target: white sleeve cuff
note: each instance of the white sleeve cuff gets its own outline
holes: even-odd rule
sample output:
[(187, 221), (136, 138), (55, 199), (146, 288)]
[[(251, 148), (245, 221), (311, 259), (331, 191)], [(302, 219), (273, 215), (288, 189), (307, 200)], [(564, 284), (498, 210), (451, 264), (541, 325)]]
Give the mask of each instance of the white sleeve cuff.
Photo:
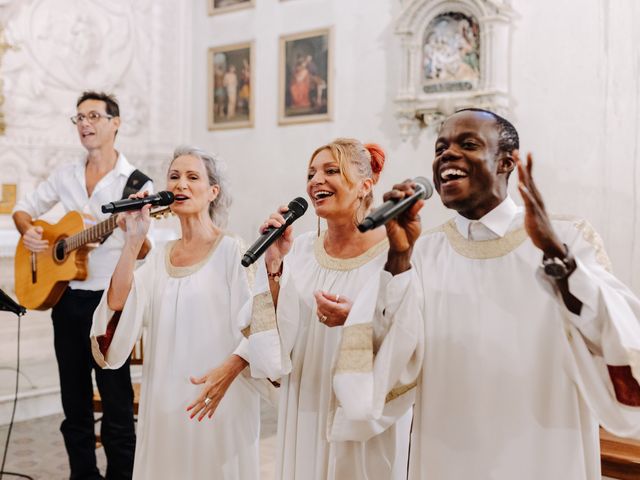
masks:
[(243, 337), (238, 346), (234, 351), (233, 354), (237, 355), (243, 359), (248, 363), (249, 363), (249, 343), (247, 339)]

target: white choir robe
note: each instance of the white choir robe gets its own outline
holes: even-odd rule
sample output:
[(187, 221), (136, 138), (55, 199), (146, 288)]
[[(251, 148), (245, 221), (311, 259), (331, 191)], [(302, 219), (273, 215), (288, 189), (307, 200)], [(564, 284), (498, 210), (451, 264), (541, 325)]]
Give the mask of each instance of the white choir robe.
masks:
[(106, 292), (95, 312), (91, 334), (94, 358), (102, 368), (118, 368), (125, 362), (145, 326), (146, 332), (141, 395), (139, 409), (133, 479), (138, 480), (212, 479), (231, 480), (254, 480), (259, 478), (259, 460), (260, 398), (247, 369), (232, 383), (211, 419), (190, 419), (186, 408), (201, 392), (203, 385), (192, 385), (189, 376), (199, 377), (220, 364), (232, 353), (248, 358), (244, 351), (247, 341), (240, 332), (245, 326), (239, 322), (241, 308), (251, 297), (245, 272), (240, 263), (239, 244), (229, 236), (222, 236), (206, 258), (194, 266), (177, 267), (170, 264), (169, 254), (174, 242), (154, 248), (142, 266), (135, 271), (133, 284), (106, 356), (100, 353), (96, 338), (104, 334), (114, 312), (108, 308)]
[(532, 244), (523, 227), (523, 213), (514, 206), (492, 225), (501, 233), (481, 242), (467, 239), (453, 221), (421, 237), (415, 245), (411, 270), (393, 277), (387, 271), (369, 283), (354, 306), (345, 325), (372, 334), (374, 344), (381, 344), (376, 352), (367, 352), (373, 359), (372, 368), (335, 373), (334, 390), (349, 419), (379, 418), (388, 392), (417, 380), (417, 393), (412, 432), (409, 479), (454, 480), (480, 478), (487, 480), (600, 480), (598, 423), (620, 436), (640, 436), (640, 409), (617, 403), (606, 365), (631, 366), (635, 379), (640, 379), (640, 304), (635, 296), (607, 271), (608, 259), (597, 234), (585, 221), (560, 217), (552, 221), (556, 232), (577, 259), (578, 268), (569, 278), (570, 292), (584, 303), (580, 315), (569, 313), (552, 282), (541, 269), (542, 252)]
[(343, 335), (343, 327), (328, 327), (318, 321), (314, 291), (323, 290), (354, 300), (358, 296), (362, 286), (373, 276), (378, 276), (384, 264), (389, 243), (385, 240), (358, 257), (350, 259), (337, 259), (328, 256), (323, 247), (324, 234), (319, 237), (314, 233), (307, 233), (295, 239), (291, 252), (285, 257), (276, 314), (269, 289), (264, 262), (260, 262), (256, 276), (255, 292), (249, 338), (249, 353), (252, 375), (257, 378), (281, 379), (277, 441), (276, 478), (280, 480), (327, 480), (336, 479), (373, 480), (406, 479), (409, 435), (414, 391), (409, 391), (392, 402), (387, 410), (390, 414), (374, 421), (349, 421), (342, 416), (331, 387), (333, 370), (340, 367), (336, 354)]

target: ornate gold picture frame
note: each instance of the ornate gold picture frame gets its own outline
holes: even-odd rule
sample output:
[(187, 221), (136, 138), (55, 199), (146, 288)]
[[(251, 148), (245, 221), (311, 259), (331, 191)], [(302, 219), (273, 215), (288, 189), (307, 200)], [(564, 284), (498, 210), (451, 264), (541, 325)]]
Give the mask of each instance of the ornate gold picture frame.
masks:
[(210, 48), (208, 52), (208, 126), (209, 130), (253, 127), (254, 119), (254, 96), (255, 74), (254, 49), (253, 42), (248, 42), (224, 46)]
[(214, 15), (255, 7), (255, 0), (208, 0), (208, 15)]
[(332, 28), (325, 28), (302, 33), (282, 36), (280, 40), (279, 67), (279, 124), (287, 124), (326, 121), (331, 121), (333, 113), (333, 63)]

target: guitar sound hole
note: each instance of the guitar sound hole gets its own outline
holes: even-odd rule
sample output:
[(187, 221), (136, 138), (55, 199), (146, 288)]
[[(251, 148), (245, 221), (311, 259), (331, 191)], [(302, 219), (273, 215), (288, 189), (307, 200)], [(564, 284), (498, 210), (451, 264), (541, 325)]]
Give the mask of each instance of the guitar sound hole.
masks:
[(63, 240), (59, 240), (61, 241), (56, 242), (53, 252), (54, 252), (54, 257), (57, 262), (61, 262), (64, 261), (65, 257), (65, 241)]

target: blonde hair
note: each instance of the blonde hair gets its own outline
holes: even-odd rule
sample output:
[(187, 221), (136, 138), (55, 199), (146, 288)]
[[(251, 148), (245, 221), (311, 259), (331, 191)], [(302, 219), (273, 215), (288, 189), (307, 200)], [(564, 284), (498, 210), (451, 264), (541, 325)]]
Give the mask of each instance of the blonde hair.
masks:
[[(342, 178), (350, 185), (355, 184), (357, 180), (369, 178), (372, 179), (374, 184), (378, 182), (380, 174), (384, 166), (386, 157), (382, 148), (376, 144), (364, 144), (357, 139), (349, 138), (337, 138), (331, 142), (317, 148), (311, 156), (309, 165), (319, 153), (324, 150), (329, 150), (334, 159), (338, 162)], [(373, 202), (373, 193), (371, 190), (368, 195), (363, 199), (363, 206), (367, 211)], [(355, 172), (356, 178), (352, 177)]]

